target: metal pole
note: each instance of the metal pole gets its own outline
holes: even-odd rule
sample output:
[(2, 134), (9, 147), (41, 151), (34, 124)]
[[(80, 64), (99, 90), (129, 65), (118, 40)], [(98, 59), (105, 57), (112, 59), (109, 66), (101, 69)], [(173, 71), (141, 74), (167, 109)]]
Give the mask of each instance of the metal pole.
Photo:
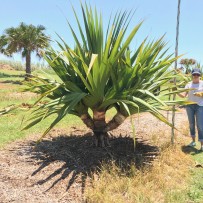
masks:
[[(178, 47), (179, 31), (179, 26), (180, 12), (180, 8), (181, 0), (178, 0), (178, 6), (177, 17), (176, 32), (176, 42), (175, 53), (175, 57), (179, 56), (178, 55)], [(171, 143), (174, 144), (174, 135), (175, 119), (175, 106), (173, 106), (172, 117), (172, 126), (171, 139)], [(175, 71), (177, 68), (177, 58), (175, 61)], [(176, 94), (173, 95), (173, 100), (175, 100), (176, 96)], [(174, 78), (174, 85), (176, 85), (176, 78)]]

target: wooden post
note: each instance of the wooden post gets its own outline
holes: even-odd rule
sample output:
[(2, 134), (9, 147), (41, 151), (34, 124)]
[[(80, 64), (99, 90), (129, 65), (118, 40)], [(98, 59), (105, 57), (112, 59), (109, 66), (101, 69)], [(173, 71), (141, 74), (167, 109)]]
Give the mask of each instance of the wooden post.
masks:
[[(178, 6), (177, 17), (176, 32), (176, 42), (175, 53), (175, 57), (179, 56), (178, 55), (178, 47), (179, 31), (179, 26), (180, 12), (180, 8), (181, 0), (178, 0)], [(174, 144), (174, 135), (175, 119), (175, 106), (173, 106), (172, 115), (172, 126), (171, 139), (171, 143)], [(177, 70), (177, 58), (175, 61), (175, 70)], [(175, 100), (176, 96), (176, 94), (173, 95), (173, 100)], [(174, 85), (176, 85), (176, 78), (174, 78)]]

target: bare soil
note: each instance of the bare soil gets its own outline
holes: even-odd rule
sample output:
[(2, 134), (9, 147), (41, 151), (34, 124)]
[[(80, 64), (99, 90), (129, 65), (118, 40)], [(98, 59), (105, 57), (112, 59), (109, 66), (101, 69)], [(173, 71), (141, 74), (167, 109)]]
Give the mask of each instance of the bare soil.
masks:
[(15, 69), (10, 66), (11, 65), (4, 64), (0, 64), (0, 70), (13, 70)]
[[(42, 142), (36, 145), (36, 140), (41, 135), (32, 135), (24, 140), (19, 140), (8, 145), (0, 151), (0, 203), (12, 202), (19, 203), (49, 203), (64, 202), (76, 203), (85, 202), (84, 197), (84, 193), (86, 189), (91, 183), (92, 177), (99, 174), (101, 167), (101, 163), (108, 163), (113, 161), (128, 175), (126, 172), (130, 164), (134, 164), (139, 170), (149, 166), (153, 161), (159, 155), (161, 146), (165, 143), (169, 143), (171, 129), (147, 113), (144, 113), (139, 116), (138, 122), (138, 116), (134, 116), (136, 132), (136, 146), (134, 149), (134, 142), (130, 120), (128, 119), (117, 129), (113, 131), (110, 140), (111, 147), (101, 148), (97, 148), (92, 145), (93, 141), (92, 133), (86, 128), (82, 126), (73, 127), (69, 130), (54, 129)], [(179, 128), (184, 128), (187, 121), (187, 117), (183, 108), (176, 115), (176, 126)], [(176, 132), (176, 136), (183, 140), (188, 138), (182, 134), (180, 132)]]

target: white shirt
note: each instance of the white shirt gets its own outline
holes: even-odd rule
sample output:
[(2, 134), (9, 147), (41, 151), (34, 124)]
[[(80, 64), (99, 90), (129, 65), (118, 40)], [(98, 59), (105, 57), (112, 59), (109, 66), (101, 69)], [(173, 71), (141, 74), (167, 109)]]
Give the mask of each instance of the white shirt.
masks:
[(199, 97), (194, 95), (194, 93), (199, 92), (203, 92), (203, 81), (200, 80), (198, 84), (197, 82), (196, 84), (192, 82), (189, 82), (185, 87), (185, 89), (193, 88), (195, 90), (190, 90), (188, 93), (188, 100), (191, 101), (196, 102), (199, 106), (203, 106), (203, 97)]

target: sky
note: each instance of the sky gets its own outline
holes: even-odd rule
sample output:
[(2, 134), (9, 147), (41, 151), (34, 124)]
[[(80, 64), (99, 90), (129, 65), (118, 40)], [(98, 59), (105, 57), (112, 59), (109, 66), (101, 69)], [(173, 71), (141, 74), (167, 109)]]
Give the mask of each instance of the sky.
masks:
[[(95, 7), (102, 13), (104, 26), (107, 25), (110, 15), (114, 14), (118, 11), (125, 11), (136, 10), (130, 25), (129, 27), (129, 31), (143, 19), (144, 23), (140, 29), (131, 46), (137, 47), (147, 35), (150, 40), (157, 39), (165, 34), (164, 40), (168, 42), (167, 47), (169, 47), (169, 53), (175, 53), (176, 35), (177, 10), (178, 0), (86, 0), (86, 3), (90, 5), (94, 8)], [(80, 2), (84, 3), (84, 0), (15, 0), (0, 0), (1, 9), (0, 14), (0, 34), (1, 36), (6, 28), (18, 26), (22, 21), (27, 24), (40, 25), (44, 25), (46, 28), (46, 34), (50, 36), (54, 40), (60, 41), (56, 33), (60, 35), (66, 42), (68, 44), (72, 46), (74, 45), (73, 40), (67, 23), (67, 19), (75, 29), (77, 28), (71, 5), (74, 7), (79, 16), (81, 16)], [(184, 54), (183, 58), (193, 58), (202, 64), (203, 62), (203, 42), (202, 38), (203, 34), (203, 28), (202, 24), (203, 20), (203, 11), (202, 13), (203, 4), (203, 0), (181, 0), (179, 36), (179, 44), (178, 53), (179, 55)], [(20, 54), (16, 54), (8, 60), (18, 61), (22, 60)], [(1, 54), (0, 53), (0, 60), (8, 59)], [(38, 58), (33, 57), (33, 62), (37, 62)], [(52, 46), (57, 49), (56, 43), (52, 43)]]

